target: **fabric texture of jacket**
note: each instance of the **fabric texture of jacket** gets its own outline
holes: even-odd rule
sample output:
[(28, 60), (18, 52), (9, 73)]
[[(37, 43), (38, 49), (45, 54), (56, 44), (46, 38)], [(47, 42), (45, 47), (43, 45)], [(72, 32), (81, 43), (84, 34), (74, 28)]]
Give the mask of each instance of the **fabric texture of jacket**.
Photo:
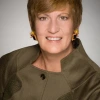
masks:
[(33, 46), (26, 47), (12, 52), (1, 57), (0, 62), (0, 100), (100, 100), (100, 68), (89, 58), (85, 52), (81, 43), (81, 41), (79, 45), (73, 52), (72, 52), (66, 57), (61, 60), (61, 72), (52, 72), (40, 69), (35, 66), (32, 65), (32, 64), (38, 57), (40, 53), (40, 48), (38, 44)]

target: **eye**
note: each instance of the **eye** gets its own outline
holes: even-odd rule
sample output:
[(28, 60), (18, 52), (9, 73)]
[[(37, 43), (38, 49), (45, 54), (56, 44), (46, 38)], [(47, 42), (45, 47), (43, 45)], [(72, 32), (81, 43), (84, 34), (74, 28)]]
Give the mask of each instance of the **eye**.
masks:
[(47, 20), (47, 17), (39, 17), (40, 22), (41, 21), (43, 21)]
[(60, 19), (63, 20), (67, 20), (69, 18), (66, 16), (60, 16)]

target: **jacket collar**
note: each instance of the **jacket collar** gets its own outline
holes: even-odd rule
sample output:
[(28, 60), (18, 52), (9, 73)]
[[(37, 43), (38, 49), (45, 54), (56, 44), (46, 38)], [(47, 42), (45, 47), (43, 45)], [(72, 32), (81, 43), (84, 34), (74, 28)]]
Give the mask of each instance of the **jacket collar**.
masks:
[(79, 86), (81, 84), (96, 72), (93, 67), (93, 63), (94, 64), (90, 59), (86, 53), (84, 49), (80, 40), (79, 39), (80, 43), (79, 41), (79, 46), (75, 49), (66, 57), (61, 60), (62, 69), (62, 73), (63, 73), (67, 80), (70, 85), (71, 88), (75, 88)]
[(79, 40), (79, 44), (77, 48), (72, 51), (72, 52), (61, 60), (61, 64), (63, 69), (65, 68), (63, 67), (69, 66), (73, 66), (73, 64), (75, 64), (78, 60), (79, 62), (79, 58), (80, 59), (88, 58), (88, 56), (85, 51), (81, 42), (81, 40)]

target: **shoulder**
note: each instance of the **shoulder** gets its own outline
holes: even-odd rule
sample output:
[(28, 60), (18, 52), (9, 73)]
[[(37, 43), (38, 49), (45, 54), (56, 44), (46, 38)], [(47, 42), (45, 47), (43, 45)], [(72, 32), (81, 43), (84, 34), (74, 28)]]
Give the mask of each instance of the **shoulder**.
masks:
[[(28, 47), (26, 47), (13, 51), (1, 57), (0, 59), (0, 65), (2, 64), (2, 65), (6, 65), (6, 68), (9, 65), (10, 66), (13, 65), (13, 66), (17, 66), (19, 64), (25, 63), (30, 60), (32, 57), (35, 57), (36, 54), (36, 55), (39, 49), (39, 46), (38, 45), (28, 46)], [(0, 67), (1, 67), (1, 66)]]
[(9, 53), (5, 55), (0, 58), (0, 91), (3, 91), (3, 89), (6, 85), (10, 77), (14, 74), (19, 70), (25, 67), (25, 64), (28, 64), (31, 59), (34, 59), (37, 54), (39, 50), (39, 45), (35, 45), (33, 46), (25, 47), (14, 51)]
[(6, 79), (11, 76), (11, 75), (15, 73), (19, 70), (25, 67), (25, 65), (29, 63), (31, 60), (31, 59), (35, 59), (35, 55), (36, 57), (38, 50), (39, 52), (39, 46), (38, 45), (34, 45), (34, 46), (25, 47), (14, 51), (9, 53), (5, 55), (0, 58), (0, 78), (4, 78), (5, 76), (5, 80)]
[[(77, 67), (76, 68), (79, 72), (78, 71), (77, 77), (79, 77), (75, 83), (76, 83), (74, 90), (79, 92), (76, 92), (76, 95), (85, 94), (80, 97), (78, 96), (80, 98), (78, 99), (85, 98), (83, 97), (89, 98), (93, 96), (96, 96), (94, 97), (95, 99), (92, 98), (88, 100), (98, 100), (96, 99), (97, 97), (96, 95), (100, 94), (100, 67), (92, 60), (91, 59), (86, 53), (82, 45), (81, 43), (80, 46), (77, 48), (75, 54), (76, 52), (75, 57), (77, 57), (76, 63)], [(100, 99), (100, 95), (98, 98)], [(75, 77), (75, 74), (74, 75)]]
[[(78, 55), (79, 57), (80, 55), (79, 59), (80, 58), (82, 65), (82, 66), (86, 66), (85, 65), (90, 67), (94, 69), (96, 72), (100, 73), (100, 67), (89, 57), (84, 48), (81, 42), (81, 40), (78, 41), (80, 42), (78, 48), (77, 47), (76, 51)], [(79, 63), (79, 62), (78, 61), (78, 63)]]
[[(72, 50), (74, 51), (67, 56), (67, 57), (62, 60), (62, 64), (64, 69), (64, 75), (66, 75), (67, 79), (71, 85), (72, 88), (75, 88), (80, 86), (89, 79), (92, 81), (94, 79), (91, 77), (95, 77), (99, 82), (100, 80), (100, 67), (97, 65), (89, 58), (84, 49), (81, 42), (80, 41), (80, 45), (74, 50)], [(95, 82), (94, 83), (95, 85)]]
[(25, 47), (14, 51), (9, 53), (5, 55), (0, 58), (0, 98), (1, 96), (2, 91), (3, 92), (5, 87), (11, 76), (15, 74), (16, 72), (26, 66), (24, 65), (29, 63), (28, 62), (32, 59), (34, 59), (37, 54), (39, 50), (39, 46), (38, 45), (34, 45), (34, 46)]
[(30, 52), (30, 53), (35, 54), (35, 51), (36, 53), (38, 48), (39, 50), (39, 45), (37, 44), (35, 45), (34, 45), (22, 48), (16, 50), (6, 54), (1, 57), (2, 58), (15, 56), (20, 55), (26, 54)]
[[(79, 100), (83, 100), (84, 97), (84, 99), (87, 98), (89, 100), (99, 100), (100, 98), (99, 94), (100, 96), (100, 67), (92, 60), (91, 59), (86, 53), (83, 47), (81, 41), (80, 44), (73, 52), (70, 57), (70, 61), (71, 63), (69, 68), (69, 72), (68, 75), (69, 75), (67, 79), (69, 83), (71, 88), (72, 88), (75, 93), (75, 98), (77, 98)], [(68, 67), (67, 70), (68, 72)]]

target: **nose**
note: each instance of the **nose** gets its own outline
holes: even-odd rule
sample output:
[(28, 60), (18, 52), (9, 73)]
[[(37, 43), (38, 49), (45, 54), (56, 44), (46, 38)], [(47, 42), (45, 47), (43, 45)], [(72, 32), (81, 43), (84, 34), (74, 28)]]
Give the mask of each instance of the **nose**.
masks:
[(54, 34), (58, 32), (59, 32), (60, 29), (58, 24), (57, 21), (58, 20), (51, 20), (49, 23), (48, 28), (48, 32)]

